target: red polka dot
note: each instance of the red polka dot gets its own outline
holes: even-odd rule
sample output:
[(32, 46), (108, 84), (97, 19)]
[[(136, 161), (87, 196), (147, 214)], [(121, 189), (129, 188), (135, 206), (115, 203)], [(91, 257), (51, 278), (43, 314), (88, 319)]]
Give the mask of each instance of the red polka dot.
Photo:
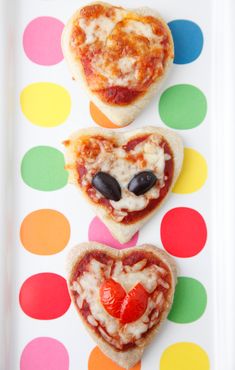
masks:
[(161, 225), (161, 238), (164, 248), (172, 255), (178, 257), (184, 258), (188, 257), (192, 257), (196, 255), (202, 250), (205, 245), (207, 237), (207, 231), (206, 224), (203, 218), (200, 213), (193, 209), (184, 207), (180, 207), (172, 209), (166, 213), (162, 220)]
[(138, 241), (138, 232), (135, 234), (129, 242), (122, 244), (115, 240), (107, 228), (100, 220), (98, 217), (95, 217), (90, 224), (88, 234), (89, 241), (95, 241), (112, 247), (118, 249), (122, 249), (132, 247), (136, 245)]
[(33, 340), (27, 344), (22, 353), (20, 361), (20, 370), (69, 370), (69, 356), (67, 350), (63, 344), (57, 340), (52, 338), (46, 337), (40, 337)]
[(41, 320), (46, 320), (55, 319), (63, 315), (67, 311), (69, 307), (71, 302), (68, 291), (67, 286), (66, 280), (59, 275), (52, 273), (41, 273), (32, 276), (25, 281), (22, 286), (20, 292), (19, 299), (20, 305), (25, 314), (33, 318)]

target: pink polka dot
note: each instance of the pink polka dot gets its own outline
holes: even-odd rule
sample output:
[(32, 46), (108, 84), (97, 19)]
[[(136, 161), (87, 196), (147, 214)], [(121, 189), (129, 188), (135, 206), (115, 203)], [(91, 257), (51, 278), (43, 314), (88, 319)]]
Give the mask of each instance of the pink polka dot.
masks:
[(100, 220), (98, 217), (95, 217), (90, 224), (88, 234), (89, 241), (95, 241), (100, 243), (105, 244), (117, 249), (122, 249), (132, 247), (136, 245), (138, 241), (138, 237), (139, 233), (137, 232), (132, 238), (129, 242), (122, 244), (115, 240), (107, 228)]
[(51, 17), (38, 17), (31, 21), (27, 26), (24, 32), (23, 39), (23, 44), (24, 50), (28, 58), (33, 62), (38, 64), (47, 66), (56, 64), (63, 60), (63, 56), (61, 48), (61, 35), (64, 25), (61, 21), (55, 18)]
[(20, 364), (20, 370), (69, 370), (69, 356), (67, 351), (65, 347), (62, 343), (55, 339), (47, 337), (40, 337), (33, 340), (27, 344), (23, 351), (21, 355)]

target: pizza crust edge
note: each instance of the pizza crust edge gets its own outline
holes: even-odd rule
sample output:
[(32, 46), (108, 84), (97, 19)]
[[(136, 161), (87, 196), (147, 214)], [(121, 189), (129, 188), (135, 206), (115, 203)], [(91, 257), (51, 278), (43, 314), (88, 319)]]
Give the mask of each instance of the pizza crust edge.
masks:
[(163, 250), (151, 244), (145, 244), (121, 250), (114, 249), (104, 244), (93, 242), (85, 242), (73, 247), (68, 255), (66, 268), (67, 274), (68, 289), (70, 293), (69, 283), (74, 273), (75, 265), (85, 256), (87, 252), (94, 251), (102, 251), (114, 258), (120, 256), (124, 256), (130, 252), (142, 250), (147, 252), (151, 252), (168, 266), (172, 279), (172, 286), (170, 299), (168, 308), (164, 312), (158, 325), (150, 331), (152, 332), (146, 336), (141, 346), (123, 352), (121, 351), (117, 351), (100, 336), (97, 336), (84, 319), (77, 308), (76, 309), (86, 329), (90, 335), (97, 344), (104, 354), (110, 358), (120, 366), (126, 369), (129, 369), (139, 362), (143, 354), (145, 349), (150, 343), (159, 331), (166, 318), (167, 317), (172, 305), (176, 286), (178, 273), (176, 264), (172, 257)]
[[(129, 125), (149, 103), (153, 97), (161, 87), (168, 76), (170, 68), (173, 64), (173, 58), (168, 58), (165, 68), (165, 73), (153, 83), (150, 86), (146, 91), (142, 97), (142, 95), (126, 106), (117, 106), (108, 104), (103, 101), (91, 91), (87, 83), (85, 73), (84, 75), (83, 67), (79, 59), (75, 59), (73, 54), (70, 49), (70, 37), (72, 32), (74, 20), (77, 18), (80, 11), (83, 7), (80, 7), (70, 19), (63, 30), (61, 44), (64, 56), (70, 71), (74, 79), (77, 80), (87, 93), (91, 101), (116, 125), (122, 127)], [(171, 54), (174, 55), (174, 44), (171, 32), (166, 22), (162, 19), (157, 11), (147, 7), (140, 7), (142, 8), (130, 9), (126, 9), (136, 13), (142, 16), (153, 16), (161, 21), (169, 32), (172, 47)], [(108, 6), (112, 5), (102, 2), (94, 2), (87, 5), (102, 4)]]

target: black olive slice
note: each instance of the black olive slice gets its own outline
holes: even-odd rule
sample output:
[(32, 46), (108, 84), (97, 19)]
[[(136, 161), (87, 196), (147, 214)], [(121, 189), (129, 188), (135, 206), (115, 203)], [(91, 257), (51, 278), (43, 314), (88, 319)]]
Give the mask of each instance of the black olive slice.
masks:
[(128, 190), (138, 196), (141, 195), (142, 195), (152, 188), (156, 183), (157, 182), (157, 178), (152, 171), (142, 171), (134, 176), (128, 185)]
[(104, 197), (111, 200), (118, 201), (121, 199), (121, 188), (119, 184), (115, 178), (109, 174), (101, 171), (97, 173), (96, 174), (92, 180), (92, 186), (98, 190)]

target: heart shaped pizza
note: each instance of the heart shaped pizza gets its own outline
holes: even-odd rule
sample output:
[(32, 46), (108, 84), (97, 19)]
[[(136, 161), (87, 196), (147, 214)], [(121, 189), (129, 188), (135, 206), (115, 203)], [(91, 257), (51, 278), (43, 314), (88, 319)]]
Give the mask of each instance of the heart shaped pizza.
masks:
[(91, 99), (100, 110), (116, 125), (124, 126), (132, 122), (139, 113), (147, 104), (158, 89), (160, 84), (171, 66), (174, 58), (174, 47), (170, 29), (156, 11), (148, 8), (142, 8), (130, 10), (104, 3), (98, 2), (80, 8), (73, 16), (65, 27), (62, 36), (62, 49), (74, 79), (78, 80), (88, 93)]
[(144, 245), (127, 249), (117, 250), (95, 242), (79, 244), (70, 253), (68, 261), (68, 286), (71, 298), (86, 328), (103, 352), (120, 366), (128, 369), (135, 365), (141, 358), (146, 346), (150, 343), (168, 314), (172, 304), (176, 282), (176, 267), (172, 258), (164, 251), (151, 245)]
[(131, 131), (118, 133), (98, 128), (83, 129), (74, 134), (64, 142), (66, 149), (66, 168), (69, 172), (69, 181), (78, 187), (115, 238), (121, 243), (127, 242), (159, 208), (170, 192), (180, 172), (183, 158), (183, 146), (181, 140), (177, 134), (165, 128), (147, 127)]

